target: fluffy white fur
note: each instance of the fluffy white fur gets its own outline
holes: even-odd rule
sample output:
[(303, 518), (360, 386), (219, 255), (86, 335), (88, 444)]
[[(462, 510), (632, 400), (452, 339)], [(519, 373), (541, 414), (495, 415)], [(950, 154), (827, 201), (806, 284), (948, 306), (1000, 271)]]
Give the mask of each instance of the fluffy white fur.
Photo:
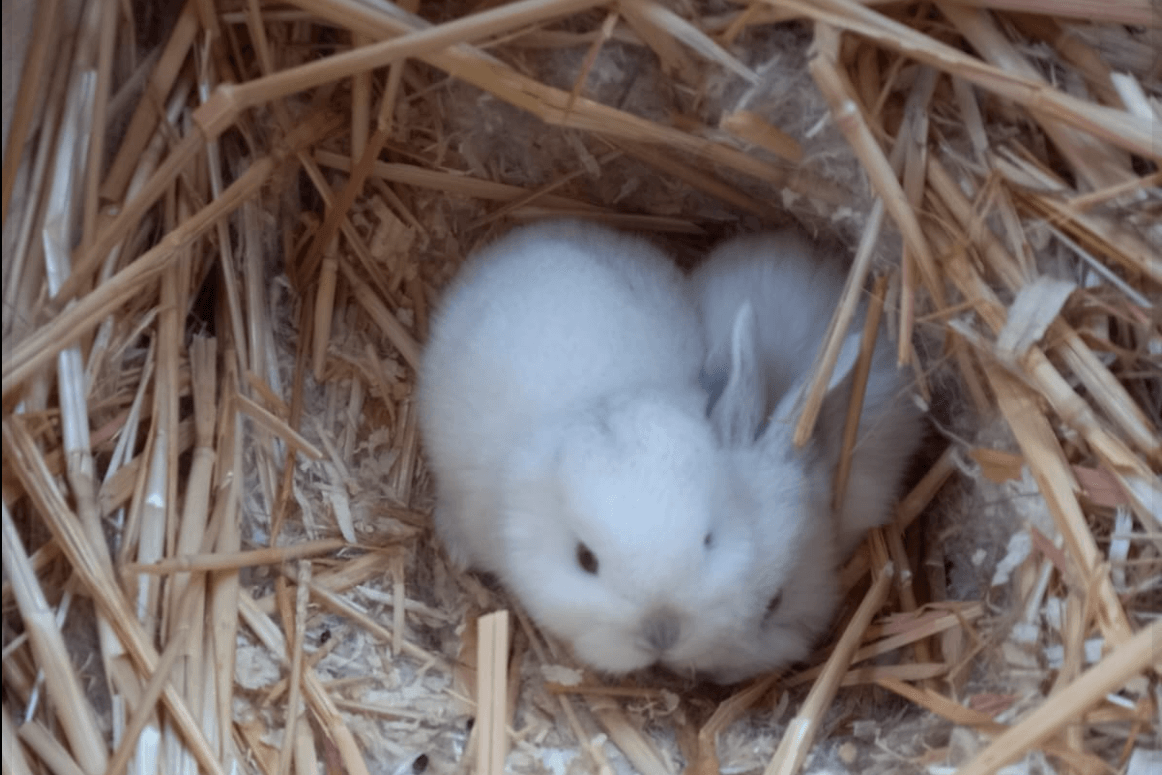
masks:
[[(559, 221), (516, 230), (473, 257), (444, 299), (423, 358), (419, 389), (421, 429), (437, 489), (436, 530), (457, 564), (496, 573), (545, 629), (569, 642), (579, 657), (601, 670), (618, 673), (660, 662), (683, 667), (716, 647), (750, 608), (739, 601), (755, 558), (747, 512), (720, 508), (738, 489), (705, 415), (706, 395), (697, 382), (704, 354), (700, 326), (686, 280), (666, 257), (644, 241), (590, 224)], [(586, 572), (577, 545), (583, 544), (597, 561), (597, 573)]]
[(839, 269), (796, 234), (779, 233), (741, 237), (718, 246), (692, 277), (708, 349), (702, 379), (712, 394), (710, 416), (719, 438), (733, 453), (730, 467), (749, 496), (749, 515), (740, 518), (752, 526), (756, 564), (747, 585), (752, 609), (737, 616), (737, 627), (693, 663), (718, 681), (732, 681), (803, 658), (831, 620), (837, 599), (836, 568), (870, 527), (887, 522), (907, 462), (921, 439), (921, 420), (885, 343), (874, 353), (845, 502), (837, 511), (831, 509), (832, 489), (859, 342), (859, 331), (848, 334), (811, 443), (799, 451), (792, 443), (797, 398), (802, 393), (843, 286)]
[[(735, 436), (722, 426), (734, 414), (756, 411), (748, 404), (761, 399), (763, 416), (774, 416), (781, 401), (789, 415), (796, 383), (805, 383), (842, 292), (844, 279), (839, 264), (793, 231), (740, 236), (718, 246), (692, 276), (708, 350), (702, 379), (712, 393), (713, 411), (721, 437)], [(882, 334), (873, 356), (845, 500), (835, 518), (840, 559), (854, 549), (869, 528), (886, 523), (903, 474), (923, 435), (921, 415), (910, 397), (907, 375), (896, 367), (893, 348)], [(850, 332), (833, 375), (817, 426), (815, 444), (821, 464), (837, 465), (862, 323), (862, 313)], [(759, 367), (749, 363), (744, 351), (740, 365), (731, 366), (731, 344), (736, 335), (736, 322), (745, 318), (747, 305), (754, 309), (755, 343), (749, 350)], [(727, 382), (739, 371), (759, 373), (760, 377), (727, 392)]]

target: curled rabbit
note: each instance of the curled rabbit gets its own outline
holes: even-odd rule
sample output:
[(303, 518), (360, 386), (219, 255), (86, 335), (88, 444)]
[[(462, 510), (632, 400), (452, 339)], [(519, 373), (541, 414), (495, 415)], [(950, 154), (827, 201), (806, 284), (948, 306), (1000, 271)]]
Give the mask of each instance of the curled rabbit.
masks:
[[(718, 246), (692, 277), (708, 350), (701, 379), (711, 394), (711, 417), (720, 436), (732, 444), (741, 441), (729, 426), (741, 414), (757, 412), (769, 418), (781, 401), (789, 422), (793, 403), (785, 400), (805, 384), (843, 290), (844, 279), (837, 264), (801, 236), (789, 231), (737, 237)], [(835, 530), (841, 559), (853, 550), (869, 528), (887, 523), (906, 468), (924, 433), (921, 414), (909, 397), (908, 381), (895, 364), (892, 346), (881, 335), (873, 352), (844, 503), (836, 509)], [(819, 461), (832, 468), (838, 464), (862, 322), (862, 313), (846, 338), (818, 419), (815, 444)], [(735, 330), (751, 319), (751, 333)], [(731, 345), (745, 349), (732, 355)], [(735, 380), (728, 394), (728, 377)]]
[(706, 394), (697, 382), (703, 356), (701, 329), (686, 281), (668, 258), (645, 241), (588, 223), (549, 222), (516, 230), (474, 255), (444, 297), (423, 356), (418, 393), (421, 431), (436, 486), (435, 528), (450, 556), (459, 565), (496, 574), (543, 628), (567, 642), (580, 659), (605, 672), (618, 673), (658, 663), (718, 638), (723, 602), (732, 598), (753, 563), (749, 528), (740, 518), (716, 508), (731, 492), (730, 471), (705, 415)]
[(756, 564), (747, 587), (749, 609), (737, 614), (738, 628), (693, 661), (693, 667), (724, 683), (803, 659), (830, 622), (838, 597), (837, 566), (871, 526), (886, 523), (906, 465), (921, 436), (921, 422), (886, 346), (878, 346), (873, 357), (845, 501), (837, 510), (832, 503), (833, 480), (842, 446), (842, 433), (861, 341), (857, 330), (846, 337), (811, 440), (800, 450), (792, 443), (799, 401), (811, 376), (811, 367), (842, 289), (842, 278), (804, 239), (789, 233), (741, 237), (718, 247), (692, 277), (708, 349), (702, 377), (711, 393), (710, 419), (725, 448), (740, 486), (724, 510), (744, 509), (735, 518), (752, 525)]

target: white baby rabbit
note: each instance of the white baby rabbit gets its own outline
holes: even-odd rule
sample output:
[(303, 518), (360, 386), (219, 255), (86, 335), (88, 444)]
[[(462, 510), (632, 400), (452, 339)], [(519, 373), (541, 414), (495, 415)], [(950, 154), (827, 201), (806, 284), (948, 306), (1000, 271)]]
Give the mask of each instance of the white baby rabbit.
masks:
[(745, 513), (718, 508), (732, 497), (731, 471), (705, 416), (706, 394), (697, 383), (703, 355), (700, 327), (686, 281), (675, 266), (647, 242), (588, 223), (552, 222), (516, 230), (474, 256), (446, 294), (423, 356), (418, 395), (422, 436), (436, 484), (435, 529), (456, 564), (497, 574), (543, 628), (569, 643), (579, 658), (602, 671), (619, 673), (658, 663), (688, 664), (679, 655), (701, 651), (730, 624), (737, 590), (747, 582), (754, 555)]
[[(702, 379), (711, 394), (711, 418), (721, 438), (736, 446), (743, 440), (731, 425), (753, 413), (768, 417), (782, 401), (785, 422), (794, 422), (792, 385), (804, 388), (845, 283), (840, 267), (800, 235), (787, 231), (740, 236), (718, 246), (692, 276), (708, 349)], [(895, 367), (893, 347), (880, 335), (872, 359), (844, 503), (838, 508), (835, 527), (840, 560), (852, 551), (869, 528), (887, 522), (906, 467), (922, 437), (922, 418), (910, 398), (905, 373)], [(818, 419), (814, 445), (820, 460), (832, 468), (838, 464), (854, 366), (858, 353), (863, 318), (860, 314), (846, 339), (829, 386), (829, 392)]]
[[(700, 652), (675, 656), (687, 658), (684, 666), (677, 658), (669, 663), (675, 669), (688, 668), (719, 683), (733, 683), (763, 672), (781, 668), (806, 657), (831, 621), (838, 598), (838, 547), (835, 542), (830, 499), (830, 468), (815, 445), (797, 451), (792, 444), (793, 425), (780, 419), (790, 415), (790, 406), (780, 405), (760, 433), (760, 423), (736, 427), (753, 439), (727, 451), (729, 468), (736, 478), (731, 500), (719, 506), (750, 527), (752, 531), (753, 566), (732, 607), (729, 623), (718, 630), (717, 637), (700, 644)], [(749, 412), (745, 416), (762, 418), (759, 412)]]
[(812, 365), (842, 289), (842, 276), (803, 239), (789, 232), (736, 238), (715, 249), (692, 278), (707, 339), (708, 353), (703, 376), (712, 394), (711, 420), (720, 438), (732, 453), (731, 468), (741, 484), (723, 510), (744, 509), (736, 519), (752, 525), (756, 562), (747, 587), (750, 610), (739, 613), (734, 631), (723, 629), (721, 639), (690, 659), (691, 666), (721, 682), (732, 682), (803, 658), (830, 622), (838, 596), (836, 568), (871, 526), (887, 522), (906, 464), (921, 437), (920, 420), (885, 344), (875, 351), (845, 501), (837, 513), (832, 506), (833, 482), (860, 338), (858, 329), (846, 338), (811, 441), (800, 450), (792, 442), (800, 395), (805, 392)]

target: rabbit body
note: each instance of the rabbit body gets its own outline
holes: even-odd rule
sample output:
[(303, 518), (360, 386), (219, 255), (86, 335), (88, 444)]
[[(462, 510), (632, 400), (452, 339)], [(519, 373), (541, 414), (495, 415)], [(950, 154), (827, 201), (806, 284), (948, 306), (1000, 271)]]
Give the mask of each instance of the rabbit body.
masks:
[(436, 487), (435, 528), (456, 564), (497, 574), (542, 627), (568, 642), (583, 661), (614, 674), (657, 663), (686, 665), (731, 624), (729, 604), (754, 562), (746, 513), (722, 512), (716, 506), (732, 497), (731, 471), (705, 417), (706, 395), (697, 382), (703, 356), (700, 326), (686, 281), (668, 258), (644, 241), (590, 224), (555, 221), (516, 230), (473, 256), (445, 296), (423, 356), (418, 394), (420, 426)]
[(740, 617), (742, 630), (709, 651), (699, 667), (721, 682), (733, 681), (804, 658), (830, 622), (838, 597), (837, 568), (870, 527), (887, 522), (907, 463), (922, 436), (921, 417), (906, 395), (907, 387), (882, 339), (874, 351), (844, 503), (836, 510), (832, 504), (833, 481), (842, 445), (842, 435), (859, 346), (859, 329), (847, 336), (811, 440), (802, 450), (792, 444), (798, 397), (803, 393), (844, 283), (839, 271), (808, 242), (792, 232), (738, 237), (717, 247), (691, 277), (708, 350), (701, 378), (711, 395), (709, 415), (746, 494), (757, 560), (751, 583), (754, 599), (768, 601), (760, 613)]
[[(718, 246), (692, 277), (708, 351), (701, 378), (714, 401), (723, 393), (729, 372), (732, 328), (744, 303), (754, 309), (754, 355), (758, 365), (763, 417), (771, 417), (783, 401), (790, 421), (792, 391), (804, 387), (842, 294), (844, 279), (839, 266), (794, 231), (740, 236)], [(869, 528), (886, 523), (908, 462), (924, 435), (921, 413), (908, 396), (908, 384), (903, 373), (896, 367), (892, 345), (881, 335), (873, 352), (844, 504), (838, 509), (835, 521), (840, 560), (851, 552)], [(861, 313), (845, 342), (816, 425), (816, 446), (820, 448), (819, 460), (837, 466), (862, 325)]]

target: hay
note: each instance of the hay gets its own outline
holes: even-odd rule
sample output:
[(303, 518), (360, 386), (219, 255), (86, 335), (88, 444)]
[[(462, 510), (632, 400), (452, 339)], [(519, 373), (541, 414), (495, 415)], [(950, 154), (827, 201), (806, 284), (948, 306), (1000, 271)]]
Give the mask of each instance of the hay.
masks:
[[(1159, 749), (1162, 654), (1162, 177), (1157, 132), (1162, 116), (1161, 19), (1150, 0), (1051, 4), (1020, 0), (914, 3), (778, 0), (691, 2), (557, 0), (391, 5), (379, 0), (189, 3), (169, 16), (145, 3), (41, 1), (4, 22), (3, 593), (3, 773), (25, 774), (412, 772), (997, 772), (1145, 772)], [(654, 233), (687, 265), (723, 234), (795, 222), (855, 254), (796, 434), (808, 438), (841, 343), (867, 287), (940, 432), (891, 524), (874, 532), (841, 572), (850, 603), (813, 663), (721, 691), (658, 675), (610, 683), (579, 668), (498, 591), (449, 568), (430, 534), (431, 490), (413, 405), (415, 369), (438, 292), (474, 247), (514, 223), (563, 213)], [(852, 405), (845, 437), (850, 451), (859, 407)]]

